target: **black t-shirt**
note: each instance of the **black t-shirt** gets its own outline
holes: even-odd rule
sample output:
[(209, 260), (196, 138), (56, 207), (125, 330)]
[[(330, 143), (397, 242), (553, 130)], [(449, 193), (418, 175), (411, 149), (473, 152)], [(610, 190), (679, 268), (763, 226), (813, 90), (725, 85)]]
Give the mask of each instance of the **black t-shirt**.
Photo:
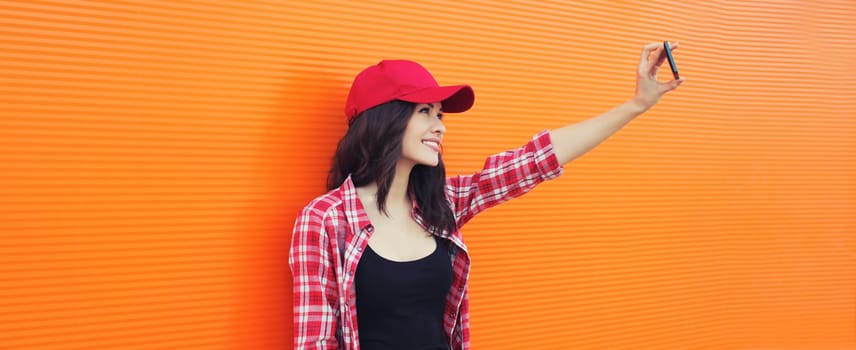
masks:
[(437, 247), (430, 255), (414, 261), (398, 262), (388, 260), (380, 256), (368, 246), (358, 264), (355, 279), (359, 339), (361, 350), (449, 350), (449, 342), (443, 327), (443, 319), (447, 296), (453, 276), (450, 256), (442, 239), (435, 237)]

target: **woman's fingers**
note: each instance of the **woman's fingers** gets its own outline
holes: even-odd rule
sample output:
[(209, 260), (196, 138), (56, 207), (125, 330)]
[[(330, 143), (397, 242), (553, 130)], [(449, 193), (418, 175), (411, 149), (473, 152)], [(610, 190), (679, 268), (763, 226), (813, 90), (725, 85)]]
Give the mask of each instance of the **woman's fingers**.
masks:
[(676, 79), (678, 80), (674, 80), (664, 83), (660, 83), (659, 86), (660, 93), (661, 95), (666, 93), (675, 89), (682, 84), (684, 80), (682, 79)]
[(642, 61), (647, 61), (648, 57), (652, 52), (654, 50), (655, 50), (660, 47), (662, 43), (656, 42), (652, 43), (651, 43), (644, 46), (642, 52)]
[[(662, 42), (655, 42), (647, 45), (643, 48), (639, 66), (640, 73), (644, 75), (656, 76), (659, 67), (663, 64), (666, 59), (665, 51)], [(670, 43), (670, 49), (674, 51), (680, 47), (679, 43), (675, 42), (674, 44)]]
[[(683, 83), (683, 79), (679, 79), (666, 82), (659, 82), (656, 77), (659, 69), (666, 59), (665, 49), (662, 42), (648, 44), (644, 46), (640, 60), (637, 78), (635, 99), (642, 102), (649, 108), (658, 102), (662, 96), (668, 92), (676, 89)], [(675, 43), (672, 47), (677, 48), (679, 44)]]
[(641, 67), (645, 67), (649, 65), (648, 63), (650, 58), (651, 54), (660, 47), (661, 43), (651, 43), (642, 48), (643, 49), (641, 54), (640, 65)]

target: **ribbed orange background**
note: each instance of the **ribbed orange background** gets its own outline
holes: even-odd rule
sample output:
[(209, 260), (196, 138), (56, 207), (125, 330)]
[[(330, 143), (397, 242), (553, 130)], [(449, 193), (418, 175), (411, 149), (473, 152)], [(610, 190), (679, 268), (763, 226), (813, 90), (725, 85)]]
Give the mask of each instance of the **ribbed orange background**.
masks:
[(0, 349), (279, 349), (291, 347), (291, 278), (286, 262), (292, 222), (301, 207), (323, 191), (324, 177), (336, 141), (345, 130), (342, 108), (350, 81), (359, 70), (384, 58), (409, 58), (425, 64), (443, 84), (469, 83), (476, 89), (477, 104), (469, 113), (447, 118), (446, 158), (450, 174), (476, 171), (486, 156), (519, 145), (541, 129), (555, 128), (601, 113), (632, 95), (635, 67), (642, 44), (663, 40), (681, 41), (676, 57), (687, 83), (604, 145), (568, 166), (564, 176), (515, 201), (486, 212), (465, 229), (475, 265), (471, 277), (473, 348), (478, 349), (856, 349), (856, 26), (856, 3), (844, 1), (549, 2), (415, 1), (401, 2), (3, 1), (0, 10)]

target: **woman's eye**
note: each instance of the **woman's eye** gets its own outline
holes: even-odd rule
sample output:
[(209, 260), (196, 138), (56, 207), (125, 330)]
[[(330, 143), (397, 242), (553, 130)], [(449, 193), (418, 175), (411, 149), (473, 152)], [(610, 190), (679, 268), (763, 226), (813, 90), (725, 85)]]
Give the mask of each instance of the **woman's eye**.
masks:
[[(430, 115), (431, 108), (426, 107), (419, 110), (419, 113), (424, 114), (428, 114)], [(443, 116), (443, 113), (438, 113), (437, 116), (437, 118), (442, 120)]]

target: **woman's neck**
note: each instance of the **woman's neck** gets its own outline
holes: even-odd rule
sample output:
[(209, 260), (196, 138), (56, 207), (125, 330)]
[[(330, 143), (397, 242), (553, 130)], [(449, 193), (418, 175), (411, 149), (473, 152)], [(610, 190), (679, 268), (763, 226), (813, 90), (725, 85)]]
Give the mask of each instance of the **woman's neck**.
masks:
[[(391, 214), (399, 212), (410, 212), (411, 202), (408, 193), (409, 177), (413, 166), (399, 163), (396, 167), (396, 171), (385, 200), (387, 211)], [(371, 183), (357, 189), (361, 198), (368, 199), (375, 208), (377, 208), (378, 196), (377, 197), (378, 187), (378, 183)]]

